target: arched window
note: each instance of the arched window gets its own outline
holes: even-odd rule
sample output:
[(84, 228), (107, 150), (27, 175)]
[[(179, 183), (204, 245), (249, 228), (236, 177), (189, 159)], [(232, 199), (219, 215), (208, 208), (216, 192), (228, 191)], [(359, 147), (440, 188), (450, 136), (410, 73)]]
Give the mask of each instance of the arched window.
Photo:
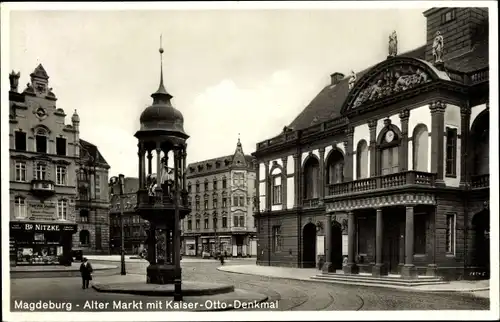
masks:
[(331, 184), (342, 183), (344, 179), (344, 158), (341, 152), (337, 150), (333, 150), (329, 155), (327, 161), (327, 169), (326, 167), (327, 175), (327, 184)]
[(399, 131), (393, 126), (387, 126), (380, 134), (378, 143), (379, 157), (379, 175), (386, 175), (399, 172), (400, 165), (399, 164), (399, 150), (400, 140)]
[(313, 156), (310, 156), (304, 165), (304, 199), (311, 199), (319, 197), (319, 162), (317, 158)]
[(429, 171), (428, 166), (428, 158), (429, 136), (427, 126), (423, 124), (420, 124), (415, 127), (413, 135), (413, 170), (418, 171), (427, 172)]
[(81, 230), (79, 236), (80, 240), (80, 244), (86, 246), (88, 246), (90, 243), (90, 234), (88, 230)]
[(14, 210), (15, 218), (21, 219), (27, 217), (27, 207), (26, 202), (24, 197), (18, 196), (16, 198), (15, 196), (15, 201), (14, 206), (15, 206)]
[(361, 179), (368, 178), (369, 169), (368, 158), (368, 146), (366, 141), (364, 140), (360, 140), (357, 146), (356, 152), (357, 164), (357, 179)]
[(486, 111), (477, 116), (477, 117), (474, 121), (471, 130), (471, 138), (473, 149), (473, 175), (480, 175), (489, 174), (490, 170), (489, 155), (489, 112)]
[(48, 134), (46, 130), (42, 128), (38, 128), (35, 133), (36, 152), (41, 153), (48, 153), (47, 148)]
[(218, 224), (217, 226), (218, 222), (217, 215), (216, 212), (213, 216), (213, 228), (216, 229), (218, 228)]

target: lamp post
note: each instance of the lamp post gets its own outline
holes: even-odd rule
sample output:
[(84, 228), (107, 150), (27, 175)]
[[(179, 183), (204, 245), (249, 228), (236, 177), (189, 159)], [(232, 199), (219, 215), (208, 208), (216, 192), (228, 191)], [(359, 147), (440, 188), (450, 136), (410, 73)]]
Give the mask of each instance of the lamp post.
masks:
[(121, 243), (120, 247), (121, 259), (121, 275), (126, 275), (125, 261), (124, 240), (124, 204), (123, 200), (124, 194), (124, 175), (119, 173), (119, 176), (110, 178), (111, 190), (117, 184), (119, 184), (120, 211), (120, 235)]

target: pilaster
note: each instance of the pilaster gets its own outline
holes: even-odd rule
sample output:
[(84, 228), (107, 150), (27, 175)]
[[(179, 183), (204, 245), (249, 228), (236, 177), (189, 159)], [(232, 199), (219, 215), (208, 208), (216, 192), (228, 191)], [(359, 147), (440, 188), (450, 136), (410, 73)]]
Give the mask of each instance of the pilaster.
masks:
[(345, 154), (346, 158), (345, 163), (345, 180), (346, 182), (354, 180), (353, 179), (353, 145), (354, 127), (350, 126), (349, 125), (346, 131), (346, 139), (344, 142)]
[(387, 269), (383, 262), (383, 213), (382, 208), (377, 208), (376, 211), (376, 263), (374, 267), (373, 265), (372, 271), (372, 275), (379, 277), (383, 275), (387, 275), (388, 273)]
[(431, 172), (436, 173), (436, 185), (444, 185), (444, 119), (444, 115), (446, 108), (446, 104), (440, 101), (437, 101), (430, 104), (431, 118)]
[(294, 170), (295, 168), (294, 175), (294, 208), (298, 208), (300, 204), (300, 197), (301, 195), (300, 190), (301, 174), (300, 155), (301, 154), (297, 153), (293, 155), (294, 165)]
[(319, 150), (319, 154), (320, 158), (319, 163), (319, 200), (323, 201), (325, 194), (325, 164), (324, 159), (325, 149), (326, 148), (322, 147)]
[(269, 172), (269, 161), (266, 161), (265, 164), (265, 194), (266, 198), (265, 211), (270, 211), (272, 198), (270, 190), (270, 184), (271, 184)]
[(355, 219), (355, 215), (352, 211), (348, 213), (348, 263), (343, 268), (345, 274), (357, 274), (359, 271), (359, 269), (355, 262), (355, 242), (356, 238)]
[(287, 209), (287, 186), (288, 182), (287, 177), (287, 165), (288, 157), (286, 156), (284, 157), (282, 157), (283, 171), (282, 169), (282, 209), (285, 210)]
[(470, 181), (468, 168), (469, 150), (470, 152), (469, 139), (469, 128), (471, 111), (468, 103), (460, 107), (461, 116), (461, 136), (460, 140), (461, 152), (460, 161), (461, 159), (460, 178), (460, 187), (465, 188)]
[(322, 268), (323, 273), (324, 272), (334, 272), (335, 270), (332, 263), (332, 258), (331, 254), (332, 248), (332, 216), (329, 212), (325, 216), (325, 237), (326, 241), (325, 254), (326, 260)]
[(417, 271), (415, 265), (413, 264), (414, 250), (414, 206), (407, 206), (406, 209), (405, 234), (405, 264), (402, 269), (402, 274), (400, 275), (404, 278), (417, 278)]
[(370, 162), (370, 177), (373, 177), (377, 175), (377, 168), (376, 147), (376, 130), (378, 122), (377, 119), (373, 119), (368, 122), (369, 131), (370, 135), (369, 150), (370, 156), (369, 154)]
[(406, 110), (401, 111), (399, 115), (401, 123), (402, 138), (401, 142), (400, 157), (401, 162), (400, 163), (401, 167), (401, 171), (407, 171), (408, 169), (408, 127), (410, 112), (408, 109), (404, 109)]

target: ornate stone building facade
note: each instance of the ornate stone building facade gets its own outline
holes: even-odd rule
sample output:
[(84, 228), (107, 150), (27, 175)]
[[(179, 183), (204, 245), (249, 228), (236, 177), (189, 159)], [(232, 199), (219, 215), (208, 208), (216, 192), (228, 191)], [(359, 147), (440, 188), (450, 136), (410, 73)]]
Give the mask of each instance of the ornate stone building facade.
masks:
[(256, 228), (253, 215), (254, 211), (255, 185), (255, 169), (252, 156), (244, 154), (239, 138), (235, 153), (231, 155), (189, 164), (187, 170), (188, 191), (192, 210), (190, 214), (185, 217), (183, 224), (183, 234), (184, 254), (188, 256), (195, 256), (212, 255), (219, 251), (225, 253), (229, 256), (256, 256), (257, 248), (257, 242), (255, 238)]
[(406, 53), (398, 53), (396, 33), (391, 35), (388, 55), (375, 65), (346, 77), (340, 73), (332, 73), (332, 80), (280, 135), (257, 144), (258, 212), (258, 265), (307, 267), (322, 266), (323, 270), (331, 272), (340, 269), (349, 274), (368, 272), (376, 276), (394, 273), (411, 279), (418, 275), (442, 276), (448, 279), (489, 277), (489, 69), (488, 52), (488, 10), (480, 8), (433, 8), (423, 13), (427, 19), (427, 44)]
[(49, 77), (41, 64), (30, 75), (30, 81), (22, 92), (18, 92), (20, 73), (11, 72), (10, 76), (9, 109), (10, 201), (10, 252), (11, 264), (20, 265), (68, 264), (72, 246), (71, 239), (77, 228), (75, 212), (77, 160), (79, 159), (79, 131), (76, 123), (65, 124), (66, 115), (63, 109), (56, 107), (56, 97), (48, 81)]
[[(110, 167), (96, 146), (84, 140), (80, 139), (80, 157), (77, 162), (78, 168), (77, 186), (78, 190), (78, 198), (76, 202), (78, 233), (73, 236), (73, 247), (80, 249), (86, 254), (109, 254), (109, 234), (110, 230), (109, 219), (109, 210), (108, 175)], [(74, 115), (73, 122), (79, 122), (78, 116)]]
[[(124, 206), (123, 212), (124, 226), (124, 248), (126, 254), (137, 255), (143, 250), (147, 248), (146, 242), (147, 236), (145, 228), (145, 220), (137, 214), (135, 207), (137, 203), (137, 192), (139, 188), (139, 183), (138, 178), (126, 177), (124, 185), (124, 194), (123, 198)], [(110, 197), (110, 208), (109, 212), (110, 222), (110, 254), (120, 254), (121, 240), (120, 203), (119, 189), (118, 185), (113, 188), (113, 193)]]

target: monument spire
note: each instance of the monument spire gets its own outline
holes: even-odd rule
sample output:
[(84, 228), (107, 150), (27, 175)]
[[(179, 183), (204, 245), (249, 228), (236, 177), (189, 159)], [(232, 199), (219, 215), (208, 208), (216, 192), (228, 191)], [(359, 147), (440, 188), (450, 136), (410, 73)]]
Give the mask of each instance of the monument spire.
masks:
[(163, 56), (164, 50), (162, 46), (162, 35), (160, 35), (160, 46), (159, 50), (160, 56), (160, 82), (159, 87), (157, 91), (150, 96), (152, 96), (154, 100), (154, 104), (161, 103), (165, 103), (169, 101), (172, 97), (166, 90), (164, 85), (163, 76)]

